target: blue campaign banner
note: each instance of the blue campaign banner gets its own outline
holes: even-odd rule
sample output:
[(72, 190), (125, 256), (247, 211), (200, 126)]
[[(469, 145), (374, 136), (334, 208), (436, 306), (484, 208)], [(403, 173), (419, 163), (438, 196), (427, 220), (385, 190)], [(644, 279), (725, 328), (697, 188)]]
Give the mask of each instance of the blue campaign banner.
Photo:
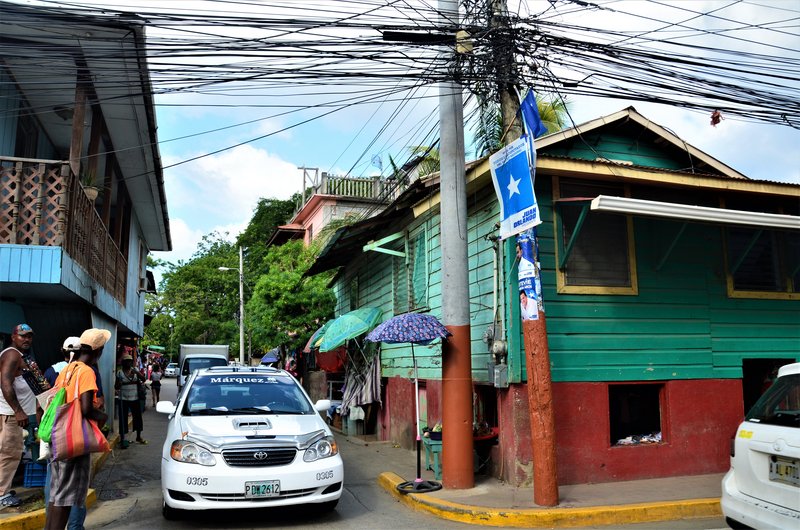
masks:
[(524, 140), (519, 139), (489, 157), (492, 179), (500, 205), (501, 222), (499, 237), (503, 239), (516, 235), (541, 223), (538, 207), (534, 193), (532, 180), (528, 162), (527, 145)]
[(539, 316), (539, 294), (540, 284), (537, 279), (535, 260), (534, 242), (532, 237), (528, 234), (520, 234), (517, 238), (518, 272), (518, 284), (520, 300), (520, 314), (522, 320), (538, 320)]

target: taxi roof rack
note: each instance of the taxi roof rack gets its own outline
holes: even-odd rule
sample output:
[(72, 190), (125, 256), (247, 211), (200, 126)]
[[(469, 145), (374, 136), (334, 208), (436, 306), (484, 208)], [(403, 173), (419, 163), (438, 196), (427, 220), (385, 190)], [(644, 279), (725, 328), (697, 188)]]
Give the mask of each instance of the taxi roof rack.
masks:
[(205, 369), (206, 371), (215, 372), (237, 372), (266, 373), (281, 373), (284, 371), (276, 367), (260, 366), (213, 366)]

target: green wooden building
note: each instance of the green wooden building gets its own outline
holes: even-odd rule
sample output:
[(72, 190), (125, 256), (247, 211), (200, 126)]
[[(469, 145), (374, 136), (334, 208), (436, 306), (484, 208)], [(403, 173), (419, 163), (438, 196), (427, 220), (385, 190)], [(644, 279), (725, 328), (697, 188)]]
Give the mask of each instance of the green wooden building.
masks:
[[(629, 108), (538, 140), (535, 188), (543, 222), (537, 229), (553, 386), (559, 484), (567, 484), (721, 472), (727, 469), (730, 439), (743, 414), (763, 390), (776, 366), (800, 359), (800, 185), (751, 180)], [(499, 210), (486, 160), (467, 164), (469, 298), (475, 423), (497, 428), (500, 442), (491, 449), (491, 464), (481, 469), (516, 484), (529, 484), (532, 470), (526, 372), (519, 312), (514, 241), (497, 241)], [(338, 299), (337, 315), (364, 306), (381, 307), (385, 318), (412, 310), (441, 315), (441, 271), (438, 175), (418, 180), (379, 215), (337, 232), (310, 272), (340, 268), (332, 284)], [(379, 354), (383, 384), (382, 404), (366, 422), (377, 437), (411, 446), (414, 437), (413, 370), (410, 345), (382, 345)], [(431, 425), (442, 419), (441, 345), (414, 347), (419, 366), (423, 422)]]

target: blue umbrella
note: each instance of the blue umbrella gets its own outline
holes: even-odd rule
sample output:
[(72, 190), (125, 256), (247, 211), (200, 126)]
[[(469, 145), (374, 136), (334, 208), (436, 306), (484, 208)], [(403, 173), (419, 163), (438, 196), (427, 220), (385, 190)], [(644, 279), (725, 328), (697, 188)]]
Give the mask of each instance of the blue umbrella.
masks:
[(440, 338), (444, 339), (452, 334), (434, 315), (416, 313), (405, 313), (391, 318), (379, 325), (367, 335), (366, 340), (373, 342), (426, 344)]
[(273, 363), (278, 361), (279, 348), (277, 347), (265, 353), (261, 360), (260, 364), (268, 364)]
[(414, 370), (416, 421), (417, 476), (416, 480), (402, 483), (397, 486), (398, 490), (404, 493), (418, 493), (438, 490), (442, 487), (440, 483), (422, 480), (421, 475), (420, 447), (421, 441), (419, 405), (419, 393), (417, 367), (414, 351), (414, 344), (428, 344), (437, 339), (444, 339), (452, 334), (437, 318), (430, 314), (406, 313), (391, 318), (378, 326), (366, 336), (366, 340), (373, 342), (400, 343), (410, 343)]

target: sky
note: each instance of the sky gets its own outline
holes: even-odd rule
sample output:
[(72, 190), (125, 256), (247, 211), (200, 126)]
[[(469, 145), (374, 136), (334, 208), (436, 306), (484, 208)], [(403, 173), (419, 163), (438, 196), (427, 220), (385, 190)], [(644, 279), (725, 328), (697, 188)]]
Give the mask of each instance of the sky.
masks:
[[(337, 84), (300, 96), (290, 88), (265, 92), (228, 90), (221, 94), (179, 91), (155, 95), (158, 129), (173, 246), (172, 252), (155, 252), (155, 257), (173, 262), (190, 258), (202, 237), (212, 232), (227, 233), (232, 240), (246, 226), (260, 197), (285, 199), (302, 190), (302, 165), (339, 175), (367, 176), (381, 174), (373, 159), (379, 157), (386, 173), (389, 155), (400, 161), (412, 145), (430, 144), (438, 113), (435, 85), (415, 93), (418, 97), (396, 112), (398, 104), (389, 97), (377, 97), (373, 103), (356, 105), (314, 120), (323, 110), (309, 110), (280, 115), (290, 109), (270, 105), (296, 105), (298, 101), (324, 101), (324, 92), (356, 93), (356, 88)], [(800, 32), (798, 26), (783, 24), (778, 31), (764, 32), (764, 23), (800, 16), (800, 4), (780, 0), (704, 1), (683, 0), (679, 11), (666, 2), (644, 2), (632, 0), (598, 0), (610, 9), (590, 12), (572, 11), (564, 2), (557, 13), (550, 2), (537, 0), (509, 1), (510, 9), (546, 15), (552, 21), (625, 31), (657, 29), (670, 39), (686, 39), (679, 31), (689, 25), (708, 35), (692, 38), (706, 46), (740, 47), (745, 51), (763, 52), (758, 43), (769, 40), (800, 51)], [(800, 130), (728, 116), (715, 127), (711, 127), (709, 112), (647, 103), (584, 97), (569, 97), (570, 117), (578, 124), (633, 105), (644, 116), (674, 132), (684, 140), (750, 178), (800, 183)], [(149, 0), (87, 1), (70, 2), (132, 10), (162, 8), (220, 11), (220, 2), (172, 0), (167, 4)], [(357, 2), (321, 0), (274, 0), (268, 4), (285, 6), (281, 12), (305, 16), (317, 9), (368, 9)], [(563, 79), (581, 79), (586, 71), (576, 71), (554, 70)], [(229, 7), (239, 12), (258, 9), (245, 0)], [(624, 13), (646, 13), (658, 20), (648, 24)], [(743, 40), (731, 40), (732, 27), (742, 27), (742, 20), (751, 24), (749, 30), (736, 30)], [(691, 11), (706, 13), (713, 10), (715, 17), (694, 16)], [(469, 139), (466, 143), (468, 160), (474, 148)], [(207, 106), (222, 101), (228, 106)], [(29, 5), (37, 2), (18, 0)]]

